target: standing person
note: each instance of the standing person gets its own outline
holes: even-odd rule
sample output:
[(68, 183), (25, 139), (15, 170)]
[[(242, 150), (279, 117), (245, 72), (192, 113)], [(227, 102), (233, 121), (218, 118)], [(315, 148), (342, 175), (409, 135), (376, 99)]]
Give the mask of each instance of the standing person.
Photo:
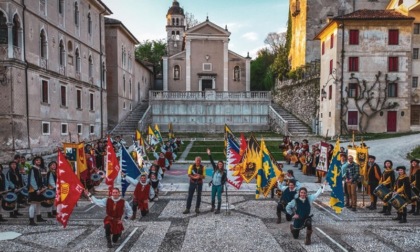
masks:
[(296, 185), (296, 180), (292, 179), (288, 181), (288, 185), (281, 185), (280, 181), (276, 182), (278, 183), (278, 189), (282, 191), (281, 197), (278, 203), (277, 208), (277, 215), (278, 219), (277, 220), (277, 224), (281, 223), (281, 212), (285, 212), (287, 221), (291, 221), (292, 219), (292, 215), (288, 214), (286, 211), (286, 207), (288, 203), (297, 197), (297, 192), (298, 188), (294, 185)]
[[(49, 171), (47, 173), (47, 185), (48, 189), (50, 189), (56, 191), (56, 186), (57, 178), (56, 173), (57, 163), (54, 161), (53, 161), (48, 164)], [(57, 214), (56, 207), (57, 206), (53, 205), (48, 213), (48, 218), (55, 218)]]
[[(6, 175), (7, 186), (9, 190), (10, 190), (18, 195), (18, 197), (22, 197), (19, 191), (23, 189), (23, 182), (22, 177), (19, 171), (18, 164), (16, 161), (12, 161), (10, 162), (9, 163), (9, 169)], [(10, 218), (18, 218), (16, 217), (21, 216), (24, 215), (18, 212), (18, 207), (20, 207), (19, 203), (17, 201), (15, 210), (9, 213), (10, 214)]]
[(311, 205), (314, 200), (320, 195), (322, 191), (323, 186), (314, 194), (307, 196), (307, 188), (303, 187), (299, 189), (299, 197), (289, 202), (286, 207), (287, 214), (294, 216), (292, 218), (294, 219), (293, 224), (290, 224), (290, 229), (294, 239), (296, 239), (299, 237), (299, 233), (301, 229), (307, 228), (306, 238), (305, 245), (311, 245), (312, 223), (312, 218), (311, 220), (312, 215), (310, 215), (311, 211)]
[(367, 191), (370, 196), (371, 202), (370, 206), (367, 208), (370, 210), (376, 210), (377, 200), (377, 196), (373, 193), (375, 189), (379, 184), (379, 182), (381, 178), (381, 171), (379, 166), (375, 163), (376, 157), (372, 155), (368, 155), (367, 174), (367, 183), (368, 183), (367, 187)]
[(195, 159), (195, 163), (189, 166), (188, 171), (187, 173), (190, 180), (189, 185), (189, 189), (186, 208), (183, 214), (187, 214), (190, 213), (190, 210), (193, 197), (195, 191), (197, 188), (197, 192), (196, 207), (195, 211), (197, 214), (200, 213), (201, 196), (203, 184), (203, 180), (205, 179), (205, 175), (206, 173), (205, 168), (206, 167), (201, 164), (201, 158), (202, 157), (198, 156)]
[(217, 194), (218, 205), (217, 203), (217, 208), (215, 212), (215, 214), (219, 214), (220, 213), (222, 198), (222, 193), (227, 179), (227, 175), (224, 169), (224, 162), (222, 161), (218, 161), (217, 166), (215, 163), (211, 154), (211, 153), (210, 149), (207, 149), (207, 153), (209, 157), (211, 163), (213, 167), (213, 175), (212, 180), (209, 184), (213, 185), (212, 186), (211, 199), (211, 212), (213, 212), (215, 208), (215, 198)]
[[(383, 185), (391, 191), (393, 190), (395, 182), (395, 174), (393, 168), (393, 164), (391, 160), (386, 160), (384, 163), (384, 171), (382, 174), (379, 184)], [(385, 215), (391, 215), (391, 209), (392, 207), (390, 203), (386, 202), (384, 202), (383, 209), (378, 213), (382, 213)]]
[[(404, 200), (409, 201), (410, 201), (411, 197), (411, 191), (410, 182), (408, 177), (406, 173), (406, 167), (404, 166), (398, 166), (396, 169), (399, 175), (395, 183), (394, 190), (394, 195), (399, 194)], [(405, 223), (407, 222), (406, 218), (407, 216), (407, 209), (405, 205), (404, 207), (400, 208), (397, 213), (397, 217), (393, 218), (393, 220), (398, 220), (400, 224), (401, 223)]]
[(40, 204), (43, 199), (43, 195), (42, 194), (45, 189), (41, 172), (42, 158), (39, 156), (35, 156), (32, 162), (33, 166), (30, 170), (28, 180), (28, 190), (29, 194), (28, 201), (30, 203), (29, 212), (29, 216), (30, 226), (35, 226), (37, 225), (34, 220), (34, 216), (36, 211), (37, 218), (37, 222), (45, 222), (46, 220), (42, 218)]
[(0, 163), (0, 222), (4, 222), (8, 221), (4, 219), (2, 215), (2, 206), (1, 208), (2, 200), (2, 193), (6, 191), (6, 179), (4, 174), (3, 173), (3, 167)]
[[(415, 159), (412, 159), (410, 162), (410, 167), (409, 176), (410, 182), (412, 187), (417, 188), (415, 189), (420, 190), (420, 180), (419, 182), (420, 177), (420, 173), (419, 160)], [(417, 201), (412, 201), (412, 207), (410, 211), (407, 213), (413, 213), (413, 215), (419, 215), (419, 210), (420, 206), (419, 206)], [(417, 211), (416, 208), (416, 204), (417, 206)]]
[[(113, 188), (111, 197), (104, 198), (102, 199), (98, 199), (90, 194), (86, 188), (84, 192), (91, 202), (101, 207), (106, 207), (106, 215), (104, 219), (104, 226), (107, 242), (107, 248), (112, 248), (113, 247), (112, 243), (116, 243), (120, 237), (124, 228), (122, 223), (124, 215), (129, 218), (132, 216), (132, 210), (128, 202), (125, 201), (120, 195), (120, 190), (117, 188)], [(111, 234), (112, 236), (112, 242), (111, 239)]]
[[(342, 171), (342, 175), (344, 171), (343, 168), (344, 166), (347, 162), (347, 154), (345, 153), (340, 153), (340, 162)], [(349, 202), (350, 201), (348, 192), (347, 191), (347, 187), (345, 182), (343, 179), (343, 190), (346, 202)], [(346, 205), (347, 207), (347, 204)]]
[(354, 162), (354, 158), (352, 155), (348, 155), (348, 161), (347, 163), (343, 165), (342, 169), (343, 173), (343, 177), (345, 180), (346, 185), (348, 194), (349, 196), (346, 201), (346, 207), (351, 209), (352, 211), (356, 211), (357, 203), (357, 184), (359, 180), (360, 175), (359, 166), (358, 164)]
[(135, 186), (135, 189), (133, 195), (132, 215), (131, 220), (135, 220), (136, 218), (137, 209), (140, 209), (141, 213), (142, 216), (146, 216), (148, 214), (149, 210), (148, 204), (149, 202), (149, 198), (153, 198), (154, 196), (154, 192), (155, 191), (151, 190), (151, 186), (147, 178), (147, 174), (143, 173), (141, 174), (139, 179), (134, 179), (130, 177), (123, 173), (122, 172), (122, 177), (131, 184)]

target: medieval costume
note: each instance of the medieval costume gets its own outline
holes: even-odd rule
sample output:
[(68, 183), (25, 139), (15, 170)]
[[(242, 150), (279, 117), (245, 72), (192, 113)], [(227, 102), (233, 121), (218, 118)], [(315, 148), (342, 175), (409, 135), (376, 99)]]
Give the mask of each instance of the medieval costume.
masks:
[[(395, 183), (394, 190), (394, 192), (402, 197), (405, 201), (409, 201), (411, 198), (411, 191), (410, 182), (408, 177), (406, 174), (406, 167), (404, 166), (398, 166), (395, 171), (398, 171), (399, 175)], [(405, 205), (399, 209), (397, 213), (397, 217), (392, 219), (394, 220), (398, 220), (400, 224), (401, 223), (405, 223), (408, 221), (406, 220), (407, 214), (407, 209)]]
[[(393, 190), (395, 182), (395, 175), (394, 171), (392, 167), (393, 164), (391, 160), (386, 160), (384, 163), (384, 170), (381, 177), (379, 184), (383, 185), (391, 191)], [(382, 213), (385, 215), (391, 215), (391, 209), (392, 207), (390, 203), (386, 202), (384, 202), (383, 209), (378, 213)]]
[[(281, 212), (285, 212), (287, 221), (291, 221), (292, 219), (292, 215), (288, 214), (286, 211), (286, 207), (288, 203), (297, 197), (297, 190), (300, 189), (296, 187), (296, 181), (294, 180), (290, 180), (289, 179), (287, 187), (286, 185), (281, 185), (279, 181), (278, 182), (278, 189), (282, 191), (282, 194), (277, 206), (277, 215), (278, 219), (277, 220), (277, 224), (281, 223)], [(285, 183), (285, 181), (282, 182)]]
[[(17, 194), (18, 198), (23, 196), (19, 192), (23, 189), (23, 182), (22, 177), (19, 171), (18, 164), (16, 161), (13, 161), (9, 163), (9, 169), (6, 175), (6, 177), (7, 185), (8, 189)], [(19, 213), (18, 210), (18, 204), (17, 202), (15, 210), (9, 213), (10, 214), (10, 218), (18, 218), (16, 217), (21, 216), (24, 214)]]
[[(419, 160), (415, 159), (414, 159), (410, 161), (410, 170), (409, 174), (411, 186), (415, 192), (420, 192), (420, 173)], [(412, 195), (413, 197), (416, 196), (416, 197), (412, 199), (412, 209), (407, 213), (413, 213), (413, 215), (419, 215), (420, 207), (418, 203), (418, 196), (420, 195)]]
[(149, 211), (148, 202), (149, 202), (149, 198), (153, 198), (154, 196), (154, 190), (151, 190), (151, 186), (148, 180), (147, 181), (147, 177), (146, 173), (142, 173), (144, 174), (141, 174), (139, 179), (134, 179), (128, 176), (124, 175), (123, 176), (127, 182), (128, 181), (131, 184), (135, 186), (135, 189), (133, 195), (133, 204), (132, 208), (133, 212), (132, 219), (133, 221), (136, 217), (137, 209), (140, 209), (141, 213), (142, 216), (146, 216)]
[(34, 158), (32, 162), (34, 164), (30, 170), (28, 178), (28, 188), (29, 196), (28, 200), (30, 204), (29, 211), (29, 218), (30, 222), (29, 225), (33, 226), (37, 225), (34, 220), (34, 216), (36, 211), (37, 218), (37, 222), (43, 222), (47, 221), (41, 217), (40, 206), (41, 200), (42, 202), (44, 198), (42, 194), (47, 188), (44, 186), (41, 173), (42, 158), (38, 156)]
[[(47, 185), (48, 189), (50, 189), (56, 191), (56, 186), (57, 178), (56, 173), (57, 163), (54, 161), (53, 161), (48, 164), (48, 166), (49, 170), (47, 174)], [(57, 206), (53, 205), (48, 213), (48, 218), (55, 218), (57, 214), (56, 207)]]
[(2, 215), (2, 209), (1, 205), (2, 201), (2, 193), (6, 191), (6, 179), (4, 174), (3, 173), (3, 167), (0, 163), (0, 222), (4, 222), (8, 221), (4, 219)]
[(371, 202), (371, 203), (368, 209), (373, 210), (377, 209), (376, 208), (377, 200), (377, 196), (373, 193), (375, 189), (379, 184), (379, 182), (381, 178), (381, 172), (380, 168), (375, 162), (376, 157), (372, 155), (369, 155), (368, 160), (369, 161), (367, 165), (367, 184), (368, 182), (367, 191), (370, 196)]

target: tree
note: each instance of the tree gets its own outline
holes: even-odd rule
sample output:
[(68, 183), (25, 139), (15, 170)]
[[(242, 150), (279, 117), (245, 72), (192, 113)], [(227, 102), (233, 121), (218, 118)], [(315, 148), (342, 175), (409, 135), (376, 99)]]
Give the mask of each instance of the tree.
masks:
[(272, 51), (272, 52), (277, 53), (280, 49), (281, 48), (285, 46), (286, 42), (286, 33), (282, 33), (270, 32), (264, 41), (265, 44), (269, 45)]
[(275, 80), (273, 74), (270, 69), (270, 65), (274, 62), (275, 56), (276, 55), (266, 48), (259, 51), (256, 59), (251, 62), (251, 89), (255, 91), (266, 91), (271, 90), (274, 85)]
[(194, 15), (191, 13), (187, 12), (185, 13), (185, 17), (186, 25), (187, 29), (189, 29), (195, 26), (200, 23), (197, 19), (195, 19)]
[(153, 67), (153, 72), (155, 77), (161, 74), (162, 74), (162, 58), (166, 53), (166, 44), (163, 38), (159, 40), (147, 40), (139, 44), (136, 49), (135, 54), (136, 59), (143, 61), (146, 61), (152, 63)]

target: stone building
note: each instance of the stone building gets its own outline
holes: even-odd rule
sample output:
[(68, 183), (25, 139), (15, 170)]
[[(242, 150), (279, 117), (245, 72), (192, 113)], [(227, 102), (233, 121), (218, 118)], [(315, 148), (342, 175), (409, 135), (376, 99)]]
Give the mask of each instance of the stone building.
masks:
[(289, 53), (289, 60), (292, 71), (293, 70), (306, 64), (320, 59), (320, 49), (319, 41), (313, 39), (328, 22), (328, 20), (336, 16), (346, 14), (363, 9), (371, 9), (384, 10), (389, 2), (389, 0), (305, 0), (290, 0), (289, 4), (293, 38), (291, 39), (291, 47)]
[(153, 81), (153, 73), (145, 64), (135, 59), (135, 46), (140, 43), (129, 30), (118, 20), (109, 18), (105, 18), (105, 29), (106, 51), (107, 59), (106, 63), (107, 75), (107, 106), (109, 129), (113, 128), (120, 122), (140, 103), (148, 98), (148, 92)]
[(186, 30), (184, 10), (179, 6), (179, 2), (174, 0), (166, 15), (167, 25), (166, 24), (167, 38), (167, 51), (168, 55), (163, 58), (163, 91), (203, 91), (206, 89), (212, 89), (218, 91), (250, 91), (250, 57), (244, 57), (228, 49), (230, 32), (225, 28), (220, 27), (206, 19), (206, 21)]
[(413, 59), (412, 46), (413, 36), (414, 18), (393, 10), (359, 10), (346, 15), (334, 17), (320, 32), (316, 37), (320, 42), (321, 66), (320, 83), (321, 87), (320, 100), (319, 122), (321, 135), (339, 135), (353, 130), (364, 132), (405, 132), (411, 129), (410, 118), (411, 106)]
[(100, 137), (107, 128), (107, 115), (106, 110), (107, 96), (105, 78), (105, 65), (106, 59), (104, 33), (104, 16), (113, 13), (100, 0), (50, 1), (45, 0), (33, 1), (6, 0), (0, 2), (0, 111), (0, 137), (2, 144), (0, 148), (1, 153), (33, 151), (37, 153), (57, 147), (64, 141), (74, 141)]

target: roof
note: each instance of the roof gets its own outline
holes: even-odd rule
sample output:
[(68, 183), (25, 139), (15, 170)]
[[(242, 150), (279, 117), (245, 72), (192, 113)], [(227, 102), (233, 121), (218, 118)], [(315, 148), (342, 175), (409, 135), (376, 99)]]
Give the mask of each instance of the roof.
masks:
[(180, 7), (179, 2), (178, 2), (175, 0), (174, 0), (171, 7), (169, 9), (167, 13), (167, 15), (172, 15), (176, 14), (180, 15), (184, 15), (184, 11), (183, 8)]
[(140, 43), (137, 39), (123, 23), (119, 20), (111, 18), (105, 17), (105, 26), (108, 25), (117, 25), (121, 26), (124, 31), (129, 35), (136, 45)]
[(374, 10), (363, 9), (341, 16), (337, 16), (332, 19), (335, 20), (414, 20), (414, 18), (412, 17), (406, 16), (402, 14), (399, 12), (392, 10)]

